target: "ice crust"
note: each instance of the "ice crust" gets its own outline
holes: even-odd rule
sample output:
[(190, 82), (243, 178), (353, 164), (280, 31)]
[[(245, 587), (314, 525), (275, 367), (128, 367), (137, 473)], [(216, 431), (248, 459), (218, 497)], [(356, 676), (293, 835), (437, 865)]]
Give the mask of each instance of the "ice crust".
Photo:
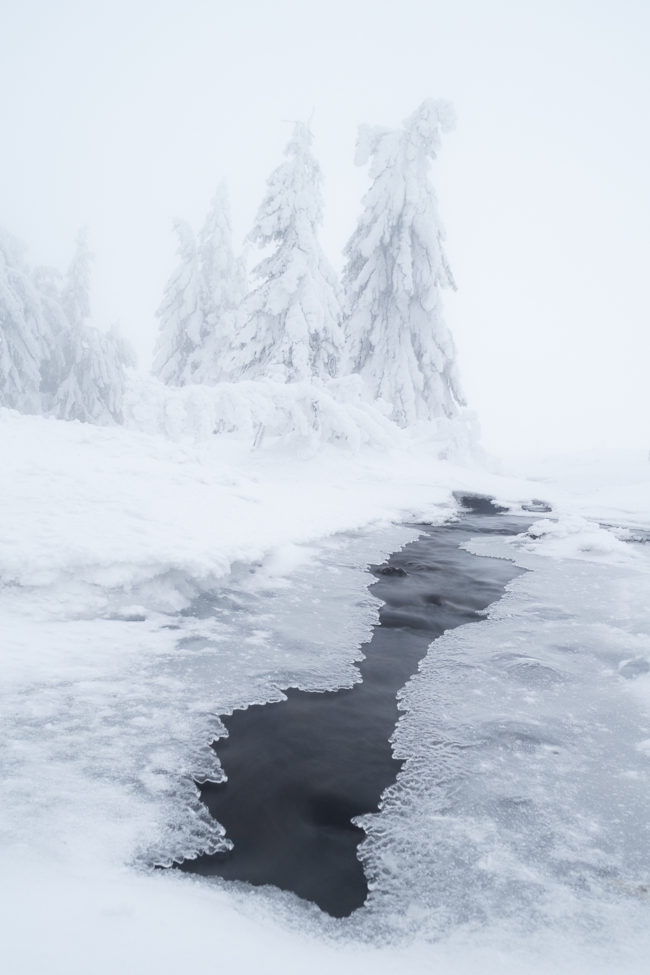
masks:
[[(359, 679), (356, 661), (378, 613), (378, 601), (368, 593), (367, 563), (379, 562), (414, 536), (412, 529), (386, 526), (379, 530), (334, 536), (317, 546), (288, 546), (259, 564), (235, 567), (215, 591), (200, 592), (181, 610), (164, 613), (141, 606), (126, 608), (129, 619), (51, 620), (52, 639), (83, 648), (74, 664), (69, 657), (64, 678), (48, 672), (45, 658), (31, 682), (17, 684), (12, 695), (6, 687), (0, 721), (6, 796), (0, 815), (5, 841), (27, 843), (40, 836), (48, 846), (75, 836), (76, 856), (116, 857), (126, 862), (135, 859), (146, 865), (166, 865), (200, 853), (228, 848), (222, 831), (199, 800), (195, 781), (221, 781), (222, 772), (210, 742), (226, 733), (218, 715), (255, 703), (282, 700), (285, 687), (322, 691), (350, 685)], [(34, 592), (17, 588), (12, 595), (15, 615), (20, 618)], [(92, 644), (93, 663), (85, 660), (84, 634)], [(110, 654), (117, 643), (122, 651), (112, 668)], [(57, 662), (62, 647), (49, 646)]]
[[(400, 693), (401, 718), (393, 738), (395, 755), (406, 760), (396, 784), (385, 792), (382, 812), (362, 818), (368, 834), (360, 853), (373, 885), (367, 910), (381, 928), (435, 940), (452, 930), (507, 926), (532, 941), (542, 930), (606, 953), (620, 953), (622, 945), (649, 945), (650, 893), (650, 767), (647, 744), (650, 727), (650, 558), (646, 546), (628, 545), (622, 554), (613, 535), (605, 548), (615, 558), (602, 563), (602, 546), (586, 558), (595, 537), (604, 542), (597, 527), (572, 522), (520, 536), (513, 542), (484, 538), (471, 543), (471, 552), (514, 559), (530, 571), (512, 581), (505, 597), (490, 608), (488, 620), (449, 631), (432, 645), (418, 672)], [(565, 540), (564, 559), (558, 560), (557, 539)]]

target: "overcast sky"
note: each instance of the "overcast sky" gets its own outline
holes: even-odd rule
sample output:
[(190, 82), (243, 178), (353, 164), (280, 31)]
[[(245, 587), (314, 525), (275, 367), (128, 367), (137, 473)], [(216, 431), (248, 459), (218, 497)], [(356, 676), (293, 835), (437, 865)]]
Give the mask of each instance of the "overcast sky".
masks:
[(352, 164), (357, 123), (398, 124), (426, 97), (446, 97), (457, 105), (458, 129), (447, 137), (434, 174), (458, 291), (445, 301), (470, 404), (478, 411), (488, 448), (650, 446), (650, 134), (650, 4), (645, 0), (446, 0), (128, 0), (0, 0), (0, 223), (27, 242), (32, 263), (67, 264), (79, 225), (87, 224), (96, 260), (93, 300), (96, 325), (119, 319), (147, 370), (155, 326), (154, 312), (175, 259), (170, 220), (179, 215), (198, 225), (221, 178), (230, 186), (237, 241), (248, 232), (268, 174), (279, 162), (294, 119), (312, 118), (316, 151), (326, 177), (324, 246), (336, 267), (358, 215), (368, 173)]

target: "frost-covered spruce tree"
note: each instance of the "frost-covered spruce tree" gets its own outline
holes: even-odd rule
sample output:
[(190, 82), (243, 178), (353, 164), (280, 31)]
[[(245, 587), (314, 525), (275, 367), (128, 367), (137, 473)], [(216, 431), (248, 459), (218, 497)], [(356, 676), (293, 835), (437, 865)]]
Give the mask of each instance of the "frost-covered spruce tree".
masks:
[(123, 403), (127, 380), (125, 368), (134, 365), (133, 355), (128, 345), (114, 326), (108, 333), (92, 327), (86, 326), (69, 335), (69, 344), (66, 350), (66, 375), (57, 390), (54, 402), (54, 411), (59, 418), (105, 425), (123, 422)]
[(10, 407), (23, 412), (39, 412), (41, 405), (41, 363), (50, 356), (52, 345), (39, 294), (23, 258), (20, 244), (6, 232), (0, 230), (0, 405)]
[(233, 378), (232, 350), (235, 340), (236, 316), (246, 291), (246, 275), (243, 260), (234, 256), (229, 201), (225, 185), (221, 184), (212, 200), (199, 237), (198, 255), (200, 268), (202, 323), (200, 344), (188, 362), (190, 381), (211, 384)]
[(123, 420), (122, 408), (126, 382), (126, 367), (133, 365), (133, 356), (127, 345), (114, 328), (107, 334), (87, 324), (90, 313), (90, 275), (92, 260), (84, 232), (78, 238), (76, 251), (68, 272), (62, 292), (61, 304), (66, 317), (66, 328), (61, 337), (61, 374), (52, 398), (52, 411), (60, 418), (106, 425)]
[(286, 381), (333, 377), (339, 372), (342, 344), (341, 306), (338, 283), (318, 241), (318, 232), (322, 222), (321, 170), (311, 151), (312, 136), (308, 125), (296, 122), (292, 137), (285, 150), (286, 159), (271, 175), (249, 239), (271, 252), (252, 270), (258, 284), (247, 297), (242, 307), (239, 355), (242, 373), (248, 378), (267, 376)]
[(464, 402), (457, 377), (454, 342), (443, 320), (441, 289), (455, 286), (443, 247), (444, 233), (430, 176), (431, 161), (436, 158), (441, 144), (441, 134), (453, 128), (453, 110), (447, 102), (426, 100), (399, 130), (360, 126), (355, 164), (364, 166), (370, 159), (372, 184), (364, 198), (361, 219), (345, 250), (347, 261), (344, 276), (348, 313), (347, 336), (352, 371), (362, 374), (374, 395), (392, 404), (392, 418), (402, 426), (442, 416), (452, 417)]
[(41, 400), (42, 412), (47, 413), (51, 411), (59, 384), (65, 376), (67, 340), (69, 327), (62, 300), (61, 289), (62, 276), (58, 270), (41, 265), (34, 270), (32, 277), (38, 292), (48, 340), (48, 348), (47, 353), (41, 362)]
[(243, 261), (234, 256), (229, 206), (226, 189), (222, 183), (213, 199), (197, 241), (189, 225), (182, 221), (176, 221), (179, 263), (170, 279), (157, 314), (160, 322), (158, 339), (154, 355), (153, 372), (167, 385), (183, 385), (194, 383), (212, 384), (232, 378), (232, 350), (235, 339), (236, 315), (245, 291), (245, 273)]
[(177, 250), (179, 262), (169, 280), (161, 303), (156, 313), (159, 320), (159, 332), (154, 352), (153, 373), (164, 383), (171, 385), (182, 385), (192, 381), (192, 370), (197, 358), (197, 352), (201, 347), (203, 328), (202, 286), (197, 242), (193, 230), (186, 221), (177, 220), (174, 225), (178, 241)]
[(77, 237), (75, 252), (68, 269), (61, 295), (61, 301), (68, 323), (72, 327), (79, 328), (88, 323), (90, 316), (90, 290), (93, 256), (90, 250), (86, 230), (82, 228)]

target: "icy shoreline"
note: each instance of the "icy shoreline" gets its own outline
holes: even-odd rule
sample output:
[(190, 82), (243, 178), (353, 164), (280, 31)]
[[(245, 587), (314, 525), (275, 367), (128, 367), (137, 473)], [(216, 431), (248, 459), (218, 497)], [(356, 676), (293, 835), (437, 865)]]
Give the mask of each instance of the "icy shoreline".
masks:
[[(485, 504), (461, 512), (459, 520), (439, 526), (414, 525), (418, 537), (397, 551), (381, 566), (372, 566), (372, 596), (380, 601), (379, 618), (362, 649), (356, 684), (322, 693), (286, 688), (281, 702), (243, 709), (223, 718), (228, 737), (214, 746), (229, 778), (223, 783), (205, 783), (200, 796), (216, 820), (224, 825), (234, 849), (183, 863), (184, 871), (277, 886), (314, 902), (334, 917), (345, 917), (364, 904), (369, 890), (356, 850), (364, 837), (356, 818), (377, 810), (382, 793), (395, 779), (401, 764), (392, 757), (389, 741), (398, 719), (397, 693), (416, 670), (432, 642), (446, 630), (476, 620), (489, 604), (500, 597), (504, 586), (519, 570), (504, 560), (486, 560), (468, 554), (461, 543), (476, 534), (524, 531), (528, 520), (498, 515), (493, 505)], [(323, 615), (320, 607), (309, 615), (312, 623)]]
[[(309, 968), (391, 969), (475, 971), (478, 950), (485, 971), (612, 970), (643, 972), (645, 960), (638, 923), (648, 916), (644, 902), (632, 900), (627, 921), (616, 909), (603, 937), (566, 925), (553, 949), (547, 920), (528, 932), (494, 918), (478, 929), (450, 928), (442, 941), (427, 947), (429, 908), (409, 918), (415, 944), (401, 949), (322, 945), (327, 925), (296, 910), (292, 899), (224, 893), (184, 878), (147, 877), (127, 865), (154, 845), (168, 857), (187, 845), (188, 811), (197, 846), (220, 838), (206, 831), (192, 780), (197, 771), (217, 775), (207, 742), (219, 731), (213, 710), (277, 696), (281, 685), (324, 687), (353, 682), (358, 649), (378, 609), (366, 590), (364, 568), (406, 540), (390, 523), (413, 516), (440, 522), (454, 513), (453, 489), (491, 494), (514, 507), (536, 495), (549, 499), (559, 520), (502, 555), (529, 560), (543, 591), (514, 593), (496, 607), (493, 628), (513, 614), (535, 630), (555, 606), (542, 597), (550, 585), (586, 635), (596, 606), (611, 617), (596, 626), (600, 644), (625, 660), (650, 657), (644, 593), (650, 579), (646, 546), (630, 545), (596, 523), (648, 527), (649, 476), (646, 457), (593, 458), (562, 468), (548, 464), (532, 481), (438, 460), (423, 440), (352, 452), (327, 447), (302, 457), (279, 446), (255, 452), (227, 438), (206, 444), (179, 444), (121, 429), (102, 429), (0, 412), (0, 448), (5, 461), (0, 472), (0, 615), (3, 633), (2, 733), (3, 801), (0, 813), (4, 861), (3, 894), (12, 972), (86, 972), (92, 944), (103, 945), (102, 971), (113, 972), (129, 957), (139, 971), (171, 972), (205, 955), (217, 937), (225, 964), (245, 956), (251, 968), (277, 951), (277, 970), (287, 971), (286, 954)], [(184, 614), (192, 603), (228, 586), (243, 604), (224, 602), (214, 630)], [(615, 666), (612, 678), (629, 713), (647, 713), (647, 678), (626, 679)], [(219, 660), (218, 689), (207, 677)]]

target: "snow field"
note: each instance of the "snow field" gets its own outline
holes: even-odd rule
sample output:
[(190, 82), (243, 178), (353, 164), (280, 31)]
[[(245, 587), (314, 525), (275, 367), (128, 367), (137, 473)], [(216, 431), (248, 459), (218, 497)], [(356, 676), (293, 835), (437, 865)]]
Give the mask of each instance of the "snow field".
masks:
[[(0, 411), (0, 611), (3, 639), (1, 724), (4, 953), (10, 972), (172, 972), (215, 953), (241, 971), (305, 970), (380, 971), (644, 972), (648, 913), (643, 838), (647, 838), (648, 686), (647, 549), (595, 524), (600, 519), (637, 529), (647, 524), (648, 468), (646, 457), (629, 456), (608, 467), (594, 457), (573, 481), (550, 466), (533, 482), (438, 459), (438, 444), (414, 433), (352, 448), (311, 440), (268, 438), (256, 451), (240, 436), (197, 440), (191, 423), (180, 422), (177, 442), (133, 430), (92, 427)], [(373, 876), (382, 878), (367, 910), (341, 927), (288, 895), (232, 888), (141, 869), (224, 842), (198, 801), (194, 779), (221, 775), (209, 742), (222, 731), (216, 715), (255, 701), (278, 700), (285, 685), (321, 690), (355, 681), (354, 662), (377, 612), (364, 569), (412, 536), (391, 524), (410, 518), (445, 519), (453, 514), (452, 490), (487, 492), (514, 505), (540, 495), (555, 505), (553, 515), (501, 553), (532, 569), (493, 610), (486, 628), (473, 625), (440, 640), (401, 699), (407, 709), (394, 743), (411, 761), (370, 830), (365, 854)], [(441, 738), (445, 742), (448, 779), (434, 783), (444, 749), (426, 749)], [(534, 846), (540, 821), (545, 824), (543, 847)], [(432, 704), (444, 693), (444, 716)], [(613, 809), (612, 782), (622, 805)]]
[[(409, 533), (389, 526), (402, 513), (404, 500), (399, 482), (385, 477), (383, 456), (376, 451), (362, 457), (328, 450), (302, 461), (282, 448), (252, 453), (240, 440), (184, 445), (119, 429), (65, 423), (3, 412), (0, 424), (4, 465), (0, 478), (3, 520), (0, 536), (0, 610), (3, 622), (3, 725), (6, 800), (0, 812), (0, 825), (8, 843), (67, 850), (70, 857), (105, 862), (168, 862), (194, 851), (219, 848), (222, 834), (198, 801), (194, 779), (222, 774), (208, 743), (223, 730), (215, 715), (256, 700), (279, 699), (282, 686), (333, 687), (356, 680), (353, 662), (376, 614), (364, 567), (400, 546)], [(451, 510), (447, 488), (430, 489), (430, 461), (419, 470), (421, 503), (442, 517)], [(407, 457), (403, 450), (394, 456), (398, 470)], [(281, 580), (291, 573), (291, 588)], [(357, 531), (370, 521), (370, 532)]]

